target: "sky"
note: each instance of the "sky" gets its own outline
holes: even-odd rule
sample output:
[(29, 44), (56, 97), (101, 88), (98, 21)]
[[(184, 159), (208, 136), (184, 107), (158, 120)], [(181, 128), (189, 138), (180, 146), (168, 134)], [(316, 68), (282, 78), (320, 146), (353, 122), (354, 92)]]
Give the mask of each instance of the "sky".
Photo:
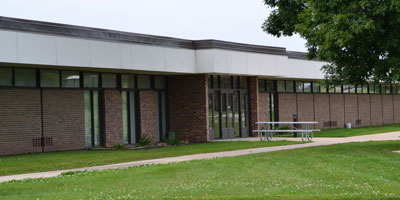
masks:
[(283, 47), (291, 51), (306, 51), (305, 44), (305, 40), (296, 35), (292, 37), (284, 37), (278, 38), (263, 32), (261, 28), (262, 24), (271, 11), (261, 0), (0, 0), (0, 16), (12, 17), (92, 27), (171, 37), (196, 40), (203, 39), (212, 39), (243, 43), (271, 46)]

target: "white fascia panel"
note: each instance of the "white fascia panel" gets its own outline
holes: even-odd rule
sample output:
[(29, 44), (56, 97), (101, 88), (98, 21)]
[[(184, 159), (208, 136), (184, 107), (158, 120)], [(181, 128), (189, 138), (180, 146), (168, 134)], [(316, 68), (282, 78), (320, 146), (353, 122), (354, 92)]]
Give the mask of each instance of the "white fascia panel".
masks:
[(91, 40), (90, 43), (91, 59), (91, 63), (92, 67), (116, 68), (120, 68), (121, 66), (121, 61), (120, 48), (119, 43), (109, 42), (97, 41)]
[(132, 59), (133, 69), (137, 70), (154, 71), (165, 71), (165, 49), (162, 47), (151, 46), (143, 45), (138, 45), (134, 44), (136, 45), (132, 45)]
[(56, 47), (56, 41), (55, 36), (44, 35), (36, 34), (25, 33), (20, 32), (17, 33), (18, 47), (18, 62), (22, 63), (35, 64), (42, 64), (55, 65), (57, 64)]
[(283, 66), (278, 66), (278, 64), (279, 56), (263, 54), (261, 55), (260, 56), (260, 62), (261, 60), (260, 67), (260, 76), (277, 76), (278, 72), (278, 67), (285, 67)]
[(228, 56), (227, 52), (223, 50), (216, 49), (212, 52), (214, 52), (214, 72), (219, 73), (228, 73), (228, 64), (227, 62)]
[(126, 69), (131, 69), (133, 68), (132, 59), (132, 45), (128, 44), (121, 43), (120, 45), (121, 59), (121, 68)]
[(253, 75), (258, 75), (260, 74), (261, 62), (261, 56), (262, 54), (253, 53), (249, 53), (247, 54), (248, 64), (248, 74)]
[(18, 58), (17, 43), (17, 36), (16, 32), (8, 31), (0, 31), (0, 62), (17, 62)]
[(90, 56), (91, 58), (90, 49), (90, 44), (89, 40), (64, 37), (56, 37), (57, 51), (57, 63), (58, 65), (69, 66), (91, 66), (91, 61)]
[(213, 73), (215, 72), (214, 59), (214, 50), (212, 49), (207, 49), (205, 50), (196, 50), (196, 72), (199, 73)]
[(247, 74), (247, 57), (246, 53), (242, 52), (232, 51), (227, 51), (227, 63), (228, 73), (231, 74)]
[(185, 49), (171, 48), (165, 48), (165, 61), (166, 71), (174, 72), (195, 73), (196, 71), (196, 55), (194, 50)]

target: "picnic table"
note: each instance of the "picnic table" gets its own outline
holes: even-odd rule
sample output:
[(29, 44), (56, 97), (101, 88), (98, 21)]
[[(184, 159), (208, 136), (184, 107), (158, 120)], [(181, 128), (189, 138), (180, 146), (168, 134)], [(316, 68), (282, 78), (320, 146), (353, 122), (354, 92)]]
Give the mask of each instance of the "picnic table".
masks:
[[(313, 137), (313, 132), (317, 131), (321, 131), (318, 129), (310, 129), (310, 125), (318, 124), (318, 122), (314, 121), (310, 121), (306, 122), (256, 122), (256, 124), (260, 125), (264, 125), (264, 127), (260, 130), (256, 130), (252, 131), (255, 132), (259, 133), (260, 139), (262, 142), (263, 140), (263, 134), (264, 136), (264, 140), (270, 141), (274, 138), (274, 133), (301, 133), (302, 137), (302, 141), (312, 141)], [(296, 128), (291, 130), (270, 129), (266, 128), (269, 127), (266, 125), (272, 125), (273, 128), (275, 124), (276, 125), (305, 125), (305, 129), (298, 129), (294, 126), (292, 127)]]

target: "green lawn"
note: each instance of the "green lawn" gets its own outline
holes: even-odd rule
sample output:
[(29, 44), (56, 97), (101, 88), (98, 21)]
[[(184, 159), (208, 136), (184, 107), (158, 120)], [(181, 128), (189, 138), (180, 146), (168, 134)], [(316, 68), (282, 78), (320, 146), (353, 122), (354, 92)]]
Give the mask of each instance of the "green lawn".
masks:
[(341, 128), (329, 129), (321, 130), (321, 132), (316, 132), (314, 133), (314, 137), (346, 137), (364, 135), (374, 134), (383, 133), (389, 132), (400, 131), (400, 124), (391, 124), (389, 125), (373, 126), (369, 126), (357, 128), (347, 129)]
[(12, 156), (6, 156), (0, 157), (0, 176), (27, 173), (66, 169), (85, 167), (135, 161), (178, 156), (194, 154), (226, 151), (253, 148), (261, 147), (276, 146), (292, 144), (297, 144), (298, 142), (281, 141), (267, 142), (255, 142), (242, 141), (238, 142), (221, 142), (168, 147), (143, 150), (93, 150), (89, 151), (85, 150), (59, 152), (36, 154), (32, 154)]
[(96, 172), (83, 172), (47, 179), (38, 179), (12, 182), (0, 184), (0, 199), (158, 199), (162, 198), (213, 199), (400, 199), (400, 154), (391, 152), (395, 150), (400, 150), (400, 141), (384, 142), (355, 143), (299, 149), (257, 154), (236, 157), (178, 163), (165, 165), (158, 165), (135, 167), (127, 169), (111, 170)]

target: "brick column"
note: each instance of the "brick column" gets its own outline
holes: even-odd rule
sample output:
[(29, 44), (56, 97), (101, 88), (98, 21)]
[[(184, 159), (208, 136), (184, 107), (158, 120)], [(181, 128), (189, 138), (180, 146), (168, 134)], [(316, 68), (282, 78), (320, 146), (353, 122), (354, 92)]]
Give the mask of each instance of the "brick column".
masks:
[(145, 136), (145, 135), (151, 139), (153, 143), (157, 143), (157, 93), (156, 91), (148, 90), (141, 90), (143, 91), (139, 91), (139, 114), (140, 112), (139, 124), (141, 137)]
[(175, 132), (178, 137), (186, 141), (193, 143), (205, 142), (209, 141), (208, 102), (208, 87), (207, 83), (208, 79), (206, 74), (199, 75), (184, 75), (170, 76), (168, 79), (170, 121), (169, 119), (170, 130)]
[(122, 96), (120, 90), (105, 90), (103, 94), (104, 110), (104, 147), (112, 147), (116, 144), (123, 144), (123, 136), (122, 101)]
[(255, 136), (257, 135), (253, 133), (253, 130), (257, 130), (258, 128), (258, 126), (256, 124), (257, 120), (258, 122), (259, 116), (258, 118), (259, 113), (258, 98), (259, 98), (258, 85), (258, 78), (256, 77), (249, 77), (249, 101), (250, 121), (250, 130), (249, 135), (251, 136)]

